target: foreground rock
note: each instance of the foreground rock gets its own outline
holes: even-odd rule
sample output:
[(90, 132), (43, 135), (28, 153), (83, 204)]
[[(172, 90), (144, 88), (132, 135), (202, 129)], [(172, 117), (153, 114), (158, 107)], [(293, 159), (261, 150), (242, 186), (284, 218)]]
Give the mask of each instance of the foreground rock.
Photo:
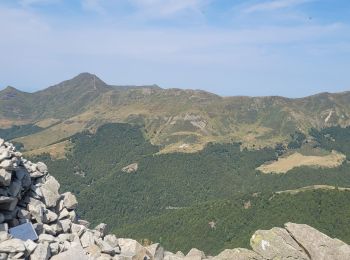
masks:
[(189, 251), (186, 255), (181, 252), (173, 253), (166, 251), (160, 244), (155, 244), (145, 247), (133, 239), (118, 238), (111, 234), (107, 234), (106, 224), (100, 224), (93, 229), (89, 229), (89, 223), (78, 218), (75, 212), (78, 203), (74, 195), (69, 192), (59, 194), (60, 185), (55, 178), (48, 173), (48, 169), (44, 163), (33, 163), (23, 158), (20, 152), (16, 152), (13, 145), (0, 139), (0, 259), (59, 260), (175, 260), (202, 260), (206, 259), (219, 260), (265, 260), (269, 259), (308, 260), (343, 260), (350, 259), (350, 246), (337, 239), (333, 239), (311, 227), (306, 225), (289, 223), (285, 224), (285, 228), (273, 228), (269, 230), (260, 230), (255, 232), (251, 239), (252, 250), (244, 249), (227, 249), (214, 257), (206, 256), (204, 252), (194, 248)]

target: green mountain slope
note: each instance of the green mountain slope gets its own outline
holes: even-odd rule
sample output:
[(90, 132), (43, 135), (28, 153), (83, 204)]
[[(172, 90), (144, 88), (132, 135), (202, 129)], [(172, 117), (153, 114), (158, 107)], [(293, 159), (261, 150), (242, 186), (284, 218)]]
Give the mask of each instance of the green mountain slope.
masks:
[[(183, 153), (157, 154), (159, 148), (146, 140), (141, 128), (127, 124), (106, 124), (99, 128), (96, 133), (84, 132), (76, 135), (71, 139), (72, 147), (65, 159), (53, 160), (47, 155), (32, 159), (45, 161), (50, 169), (50, 173), (58, 179), (64, 190), (76, 192), (80, 203), (79, 214), (93, 223), (106, 222), (115, 232), (140, 238), (149, 238), (155, 241), (166, 238), (169, 234), (165, 227), (173, 220), (172, 215), (178, 212), (194, 212), (202, 210), (200, 204), (212, 201), (223, 200), (232, 201), (231, 210), (237, 206), (237, 211), (229, 213), (228, 209), (217, 209), (224, 214), (243, 214), (246, 210), (242, 209), (243, 201), (251, 201), (259, 207), (263, 212), (266, 223), (268, 218), (274, 219), (275, 212), (281, 207), (281, 211), (287, 213), (271, 223), (271, 227), (288, 221), (287, 216), (292, 216), (289, 211), (284, 209), (288, 203), (284, 201), (269, 208), (269, 199), (273, 192), (294, 189), (317, 184), (350, 187), (350, 164), (345, 162), (337, 168), (321, 169), (306, 167), (294, 168), (285, 175), (263, 174), (255, 169), (264, 162), (276, 159), (277, 150), (270, 148), (255, 150), (242, 149), (239, 144), (209, 144), (200, 152), (187, 154)], [(314, 129), (311, 134), (315, 137), (313, 145), (328, 150), (336, 149), (350, 157), (349, 145), (350, 140), (340, 138), (344, 136), (350, 136), (350, 128), (336, 127), (318, 131)], [(318, 215), (312, 215), (318, 202), (313, 198), (309, 205), (313, 205), (309, 212), (295, 206), (295, 214), (300, 217), (290, 220), (309, 223), (322, 229), (330, 230), (334, 222), (318, 222)], [(169, 242), (182, 248), (189, 240), (185, 240), (187, 233), (175, 233), (173, 239), (178, 240)], [(242, 237), (248, 238), (247, 233), (254, 230), (260, 222), (256, 222), (230, 242), (236, 246)], [(217, 235), (226, 238), (226, 233), (239, 227), (238, 222), (232, 226), (226, 225), (225, 233), (222, 229)], [(138, 171), (127, 173), (121, 169), (133, 163), (138, 163)], [(330, 194), (329, 201), (336, 204), (345, 198), (332, 197)], [(201, 248), (215, 251), (220, 249), (217, 243), (214, 247), (204, 247), (200, 244)], [(158, 220), (164, 224), (163, 231), (154, 227)], [(338, 208), (332, 214), (343, 214)], [(306, 208), (309, 204), (306, 200), (301, 206)], [(302, 199), (297, 196), (298, 200), (293, 204), (297, 205)], [(170, 210), (184, 207), (184, 211)], [(254, 197), (258, 192), (264, 195)], [(259, 210), (252, 215), (259, 216)], [(290, 197), (284, 194), (277, 197)], [(344, 237), (342, 233), (336, 237)], [(153, 237), (157, 233), (160, 237)], [(309, 219), (312, 223), (303, 220)]]
[(72, 79), (34, 93), (26, 93), (10, 88), (0, 91), (0, 127), (2, 128), (17, 124), (39, 123), (43, 120), (53, 120), (58, 123), (48, 127), (45, 131), (24, 137), (15, 141), (23, 143), (26, 150), (33, 150), (50, 145), (84, 130), (94, 131), (100, 126), (106, 123), (122, 122), (136, 124), (144, 128), (147, 138), (154, 144), (160, 146), (161, 152), (192, 152), (200, 150), (209, 142), (227, 143), (236, 142), (242, 142), (244, 146), (252, 148), (272, 146), (280, 142), (287, 143), (290, 139), (290, 135), (296, 131), (301, 131), (307, 134), (312, 127), (319, 129), (326, 127), (339, 125), (347, 127), (350, 123), (350, 92), (335, 94), (324, 93), (300, 99), (291, 99), (280, 97), (221, 97), (204, 91), (196, 90), (162, 89), (156, 86), (118, 86), (109, 86), (93, 74), (83, 73)]
[(168, 249), (174, 251), (180, 250), (186, 252), (194, 247), (203, 249), (208, 254), (214, 255), (226, 248), (249, 247), (249, 240), (256, 228), (269, 229), (275, 226), (283, 227), (283, 223), (290, 221), (297, 223), (305, 223), (316, 227), (332, 237), (337, 237), (343, 241), (350, 242), (350, 220), (348, 216), (350, 212), (350, 206), (348, 202), (350, 195), (349, 191), (320, 191), (303, 192), (296, 195), (282, 194), (284, 195), (261, 194), (255, 197), (251, 196), (235, 197), (230, 200), (210, 202), (183, 209), (173, 209), (158, 217), (153, 217), (142, 222), (122, 228), (117, 228), (112, 231), (122, 237), (132, 237), (141, 241), (149, 240), (155, 242), (160, 242)]

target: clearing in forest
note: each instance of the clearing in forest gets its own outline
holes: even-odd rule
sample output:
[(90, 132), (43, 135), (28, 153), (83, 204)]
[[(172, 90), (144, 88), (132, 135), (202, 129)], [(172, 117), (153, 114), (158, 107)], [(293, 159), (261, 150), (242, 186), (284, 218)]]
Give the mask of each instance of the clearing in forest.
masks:
[(333, 150), (330, 154), (323, 156), (310, 156), (304, 155), (298, 152), (296, 152), (286, 157), (279, 158), (277, 161), (271, 162), (264, 164), (256, 169), (264, 173), (275, 173), (277, 174), (282, 173), (286, 173), (294, 168), (304, 166), (324, 168), (334, 168), (339, 166), (343, 163), (347, 156)]

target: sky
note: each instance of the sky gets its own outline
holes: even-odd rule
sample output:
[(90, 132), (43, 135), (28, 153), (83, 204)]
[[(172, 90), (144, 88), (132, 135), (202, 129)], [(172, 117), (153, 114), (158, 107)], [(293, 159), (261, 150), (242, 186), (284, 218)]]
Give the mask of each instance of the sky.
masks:
[(0, 0), (0, 89), (9, 85), (28, 92), (39, 90), (73, 77), (82, 72), (89, 72), (95, 74), (107, 83), (117, 85), (135, 85), (156, 84), (164, 88), (179, 88), (202, 89), (225, 96), (243, 95), (256, 96), (277, 95), (291, 97), (300, 97), (322, 92), (337, 92), (350, 90), (350, 0), (345, 0)]

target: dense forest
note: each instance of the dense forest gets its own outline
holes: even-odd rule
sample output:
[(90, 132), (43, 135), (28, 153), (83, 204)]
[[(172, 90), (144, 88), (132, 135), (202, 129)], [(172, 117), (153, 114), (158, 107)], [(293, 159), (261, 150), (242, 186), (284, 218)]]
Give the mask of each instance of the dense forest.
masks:
[(25, 125), (15, 125), (9, 128), (0, 129), (0, 137), (6, 140), (9, 140), (24, 136), (36, 133), (44, 129), (34, 124), (27, 124)]
[[(309, 200), (302, 196), (282, 195), (271, 203), (268, 199), (273, 192), (317, 184), (324, 184), (336, 186), (350, 186), (350, 166), (347, 162), (335, 169), (318, 169), (306, 167), (295, 168), (286, 174), (263, 174), (255, 169), (263, 163), (276, 159), (280, 151), (270, 148), (255, 150), (242, 149), (238, 143), (226, 144), (210, 144), (200, 152), (188, 154), (182, 153), (158, 154), (159, 148), (146, 140), (140, 128), (127, 124), (106, 124), (98, 129), (94, 134), (87, 132), (80, 133), (71, 138), (73, 145), (66, 159), (52, 160), (48, 154), (31, 160), (43, 160), (48, 164), (50, 171), (61, 183), (61, 189), (72, 191), (77, 194), (79, 202), (79, 214), (93, 223), (106, 222), (111, 229), (126, 236), (152, 239), (155, 243), (160, 241), (167, 246), (173, 244), (176, 249), (186, 250), (187, 248), (197, 246), (211, 253), (222, 248), (231, 246), (245, 246), (252, 231), (258, 228), (280, 225), (288, 221), (310, 223), (323, 230), (337, 232), (339, 238), (349, 239), (348, 231), (335, 228), (336, 220), (326, 219), (329, 213), (330, 204), (334, 204), (337, 215), (341, 216), (348, 209), (343, 205), (349, 193), (330, 192), (320, 193), (307, 193)], [(232, 218), (232, 222), (227, 222), (216, 229), (217, 235), (226, 239), (216, 244), (199, 242), (203, 237), (200, 232), (200, 225), (193, 228), (193, 236), (187, 236), (183, 233), (175, 233), (170, 237), (177, 224), (171, 224), (178, 218), (184, 221), (183, 225), (191, 231), (190, 227), (197, 216), (204, 216), (199, 223), (208, 223), (211, 212), (218, 212), (219, 219), (227, 213), (227, 219)], [(335, 149), (349, 156), (350, 139), (342, 136), (350, 136), (350, 129), (331, 128), (318, 131), (313, 129), (311, 133), (316, 146), (329, 150)], [(250, 210), (242, 210), (242, 198), (258, 193), (269, 194), (250, 199), (253, 205)], [(296, 133), (293, 137), (293, 147), (299, 147), (306, 137)], [(122, 168), (133, 163), (138, 163), (138, 171), (131, 173), (122, 172)], [(238, 222), (238, 218), (250, 220), (245, 228)], [(185, 208), (180, 210), (169, 210), (169, 208)], [(214, 209), (205, 211), (206, 206)], [(156, 222), (163, 223), (157, 228)], [(296, 206), (288, 208), (289, 203)], [(236, 234), (233, 238), (228, 234)], [(324, 198), (321, 202), (317, 197)], [(198, 239), (193, 238), (197, 233)]]
[(350, 243), (350, 207), (349, 203), (350, 191), (325, 191), (320, 190), (303, 192), (295, 195), (286, 194), (274, 195), (267, 193), (254, 196), (238, 196), (229, 200), (214, 201), (182, 209), (173, 209), (158, 217), (153, 217), (140, 223), (112, 230), (121, 237), (128, 236), (144, 241), (158, 241), (168, 249), (172, 251), (181, 250), (185, 253), (193, 247), (204, 249), (207, 254), (217, 254), (226, 248), (249, 247), (249, 240), (254, 232), (259, 229), (269, 229), (276, 226), (283, 227), (284, 223), (291, 222), (308, 224), (331, 236)]

